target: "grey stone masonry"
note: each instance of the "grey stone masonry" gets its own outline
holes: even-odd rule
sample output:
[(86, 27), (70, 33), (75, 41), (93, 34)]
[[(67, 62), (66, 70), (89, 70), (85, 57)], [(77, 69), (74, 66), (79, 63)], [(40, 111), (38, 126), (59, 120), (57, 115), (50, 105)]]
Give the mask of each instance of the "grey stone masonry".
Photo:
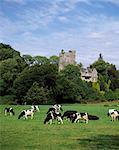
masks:
[(75, 66), (76, 63), (75, 59), (76, 55), (76, 51), (68, 50), (70, 51), (66, 52), (62, 51), (59, 55), (59, 71), (65, 69), (63, 68), (69, 64), (74, 64)]
[(98, 78), (98, 74), (96, 69), (94, 68), (83, 68), (80, 70), (81, 74), (81, 79), (86, 81), (89, 82), (97, 82)]

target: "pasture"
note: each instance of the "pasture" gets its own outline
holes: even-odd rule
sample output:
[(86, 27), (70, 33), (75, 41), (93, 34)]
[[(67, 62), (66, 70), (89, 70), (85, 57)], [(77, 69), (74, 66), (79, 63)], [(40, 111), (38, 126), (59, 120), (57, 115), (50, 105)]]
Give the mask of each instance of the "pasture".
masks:
[(51, 125), (44, 125), (43, 122), (47, 111), (50, 106), (48, 105), (40, 105), (40, 112), (36, 112), (33, 119), (24, 120), (22, 119), (18, 120), (18, 116), (20, 112), (24, 109), (28, 109), (31, 107), (27, 105), (25, 106), (13, 105), (12, 108), (13, 108), (15, 112), (15, 116), (5, 116), (4, 113), (4, 108), (7, 106), (1, 105), (0, 108), (0, 145), (0, 150), (92, 150), (92, 149), (96, 150), (100, 149), (101, 150), (114, 150), (119, 149), (119, 121), (111, 122), (111, 118), (107, 117), (107, 112), (109, 108), (112, 108), (119, 109), (119, 107), (115, 105), (118, 103), (112, 104), (110, 102), (109, 107), (107, 104), (107, 106), (103, 104), (64, 104), (63, 107), (63, 112), (67, 110), (76, 110), (80, 112), (88, 112), (89, 114), (96, 115), (100, 117), (100, 119), (96, 121), (91, 121), (90, 120), (88, 124), (83, 123), (83, 120), (79, 123), (72, 123), (66, 120), (65, 120), (63, 125), (60, 125), (55, 122)]

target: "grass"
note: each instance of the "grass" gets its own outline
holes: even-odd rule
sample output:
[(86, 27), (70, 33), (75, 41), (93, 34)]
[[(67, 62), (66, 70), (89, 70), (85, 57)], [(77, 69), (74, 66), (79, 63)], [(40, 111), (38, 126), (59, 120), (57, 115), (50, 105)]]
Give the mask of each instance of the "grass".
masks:
[[(54, 124), (50, 125), (44, 125), (43, 122), (47, 111), (50, 106), (46, 105), (41, 105), (40, 108), (40, 112), (36, 112), (32, 121), (31, 119), (25, 120), (21, 119), (19, 120), (17, 119), (19, 114), (21, 110), (26, 109), (31, 107), (29, 106), (11, 106), (14, 108), (16, 115), (11, 117), (9, 116), (4, 116), (4, 111), (3, 111), (6, 106), (2, 105), (0, 107), (0, 141), (1, 145), (0, 150), (92, 150), (92, 149), (96, 150), (100, 149), (101, 150), (114, 150), (119, 149), (119, 121), (111, 122), (110, 119), (106, 115), (109, 108), (114, 108), (119, 109), (119, 107), (115, 105), (117, 103), (109, 104), (109, 105), (105, 107), (103, 103), (101, 104), (70, 104), (72, 105), (67, 104), (63, 105), (63, 107), (64, 111), (69, 110), (76, 110), (80, 112), (89, 112), (89, 114), (96, 115), (100, 117), (100, 119), (96, 121), (89, 121), (89, 125), (82, 122), (74, 124), (71, 123), (65, 120), (63, 125), (60, 125), (55, 122)], [(114, 104), (115, 106), (116, 107), (112, 107)]]

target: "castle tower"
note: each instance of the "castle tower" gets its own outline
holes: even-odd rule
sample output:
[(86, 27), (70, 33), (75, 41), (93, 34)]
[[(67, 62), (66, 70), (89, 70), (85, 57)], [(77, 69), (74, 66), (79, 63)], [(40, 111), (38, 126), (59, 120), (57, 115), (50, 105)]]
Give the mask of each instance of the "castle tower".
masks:
[(75, 59), (76, 55), (76, 52), (71, 50), (67, 51), (69, 52), (64, 52), (64, 51), (63, 49), (59, 55), (59, 71), (64, 69), (64, 67), (70, 64), (75, 64), (76, 63)]

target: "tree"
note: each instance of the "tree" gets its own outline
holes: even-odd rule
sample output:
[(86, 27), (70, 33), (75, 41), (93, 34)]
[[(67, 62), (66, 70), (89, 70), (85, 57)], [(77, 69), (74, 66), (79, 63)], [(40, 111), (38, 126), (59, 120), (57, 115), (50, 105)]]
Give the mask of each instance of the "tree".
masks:
[(34, 62), (34, 58), (30, 55), (24, 55), (22, 56), (25, 61), (29, 66), (33, 64)]
[(80, 69), (83, 68), (83, 64), (80, 62), (78, 65), (78, 66)]
[(59, 103), (64, 103), (62, 102), (68, 103), (72, 103), (76, 102), (78, 96), (79, 99), (79, 95), (80, 95), (77, 90), (78, 89), (76, 84), (70, 80), (64, 77), (60, 77), (57, 79), (56, 88), (56, 101)]
[(17, 77), (19, 73), (23, 70), (26, 65), (24, 61), (23, 61), (21, 57), (18, 57), (14, 58), (9, 58), (2, 61), (0, 61), (0, 71), (1, 79), (4, 83), (4, 92), (2, 89), (2, 93), (3, 95), (7, 94), (10, 94), (11, 92), (11, 91), (13, 84), (14, 81)]
[(57, 64), (58, 66), (59, 61), (59, 57), (54, 55), (50, 57), (49, 60), (51, 64)]
[(106, 99), (110, 101), (117, 100), (119, 100), (119, 89), (117, 89), (114, 91), (110, 90), (107, 92), (105, 94)]
[(0, 94), (1, 96), (5, 95), (5, 90), (7, 89), (7, 85), (3, 79), (0, 79)]
[(5, 60), (9, 58), (11, 58), (20, 57), (20, 53), (12, 48), (10, 45), (5, 45), (7, 44), (0, 43), (0, 61)]
[(101, 59), (102, 60), (95, 61), (91, 66), (92, 68), (96, 68), (97, 72), (102, 75), (106, 75), (107, 73), (107, 69), (110, 65), (110, 64)]
[(108, 69), (107, 68), (107, 73), (111, 82), (110, 87), (113, 91), (114, 90), (118, 88), (119, 88), (119, 70), (116, 70), (116, 69), (115, 65), (112, 65), (112, 63)]
[(41, 88), (42, 87), (47, 89), (52, 92), (51, 93), (55, 94), (53, 92), (53, 88), (55, 88), (55, 82), (58, 71), (58, 67), (56, 65), (52, 64), (45, 64), (41, 65), (35, 64), (30, 67), (26, 67), (21, 73), (14, 81), (14, 86), (13, 84), (14, 91), (18, 99), (22, 99), (26, 94), (26, 93), (30, 88), (34, 82), (37, 82)]
[(48, 58), (43, 56), (37, 56), (33, 57), (34, 59), (34, 63), (37, 64), (41, 65), (50, 63)]
[(98, 91), (99, 93), (100, 91), (100, 84), (97, 82), (93, 82), (92, 85), (92, 87)]
[(110, 63), (104, 61), (102, 56), (100, 53), (99, 59), (92, 64), (91, 66), (92, 68), (96, 68), (96, 69), (98, 73), (98, 81), (100, 85), (100, 91), (105, 91), (103, 92), (108, 91), (109, 91), (109, 88), (110, 90), (112, 83), (113, 85), (112, 81), (113, 79), (112, 78), (112, 74), (115, 75), (111, 72), (114, 72), (113, 68), (114, 69), (112, 64), (108, 64)]
[(28, 105), (29, 104), (37, 104), (35, 105), (42, 104), (47, 104), (48, 99), (49, 95), (48, 90), (44, 89), (43, 87), (39, 87), (38, 83), (36, 82), (33, 83), (33, 84), (26, 94), (25, 98), (24, 96), (24, 101), (26, 101)]
[(68, 65), (64, 67), (66, 68), (65, 69), (59, 72), (61, 73), (58, 73), (62, 76), (64, 76), (69, 79), (72, 80), (79, 80), (80, 78), (80, 73), (81, 75), (79, 67), (80, 66)]

